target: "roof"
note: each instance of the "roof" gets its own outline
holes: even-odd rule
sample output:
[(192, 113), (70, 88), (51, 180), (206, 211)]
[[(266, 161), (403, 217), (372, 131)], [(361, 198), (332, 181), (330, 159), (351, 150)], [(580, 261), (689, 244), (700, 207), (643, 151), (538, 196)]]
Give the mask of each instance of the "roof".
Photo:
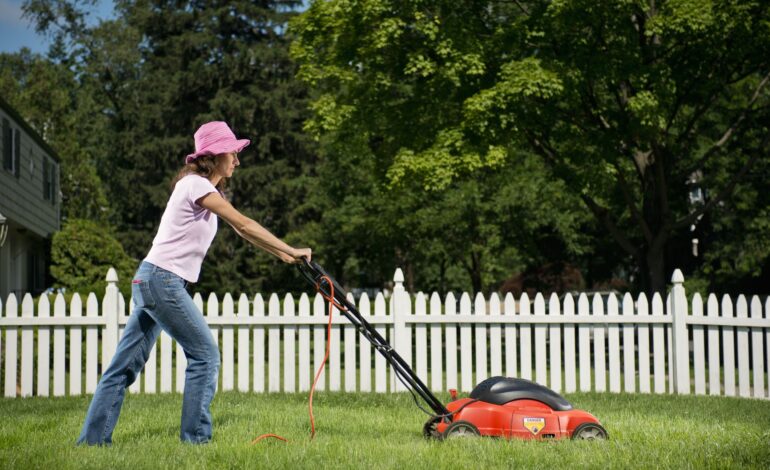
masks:
[(22, 129), (44, 150), (48, 153), (51, 158), (60, 163), (61, 161), (58, 155), (45, 141), (26, 121), (17, 111), (0, 96), (0, 106), (11, 118), (15, 120)]

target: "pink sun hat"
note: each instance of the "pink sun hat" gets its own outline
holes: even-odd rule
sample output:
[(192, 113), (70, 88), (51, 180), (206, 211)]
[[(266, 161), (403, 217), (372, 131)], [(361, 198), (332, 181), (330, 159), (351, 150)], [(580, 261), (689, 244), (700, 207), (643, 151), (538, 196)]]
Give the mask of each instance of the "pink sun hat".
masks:
[(204, 155), (214, 155), (232, 152), (239, 152), (251, 143), (249, 139), (237, 139), (235, 135), (227, 124), (221, 121), (211, 121), (200, 126), (194, 135), (195, 145), (195, 152), (186, 156), (185, 163), (189, 163), (193, 161), (197, 158)]

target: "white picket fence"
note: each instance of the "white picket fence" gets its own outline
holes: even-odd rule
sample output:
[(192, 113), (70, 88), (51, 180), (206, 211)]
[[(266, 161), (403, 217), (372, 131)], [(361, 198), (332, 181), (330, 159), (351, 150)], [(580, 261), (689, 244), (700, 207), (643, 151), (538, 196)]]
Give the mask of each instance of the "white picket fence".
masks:
[[(404, 290), (401, 270), (396, 270), (394, 292), (387, 300), (380, 292), (373, 301), (363, 294), (356, 307), (412, 366), (423, 381), (435, 392), (455, 388), (466, 393), (488, 376), (501, 375), (531, 379), (560, 392), (591, 391), (698, 394), (767, 398), (769, 390), (767, 367), (770, 363), (770, 299), (757, 298), (708, 296), (706, 302), (696, 293), (688, 303), (680, 271), (674, 272), (672, 290), (665, 300), (657, 293), (649, 301), (645, 296), (581, 295), (520, 297), (477, 294), (473, 300), (466, 292), (459, 297), (417, 294), (413, 296)], [(43, 295), (36, 304), (27, 293), (20, 306), (13, 294), (0, 307), (0, 376), (6, 397), (81, 395), (94, 392), (100, 372), (110, 362), (130, 309), (116, 287), (117, 275), (111, 268), (107, 275), (108, 287), (100, 305), (94, 292), (84, 300), (75, 294), (68, 306), (60, 293), (52, 301)], [(213, 294), (205, 302), (198, 293), (194, 297), (221, 348), (221, 389), (260, 392), (304, 392), (310, 389), (313, 374), (323, 359), (326, 341), (327, 305), (319, 295), (284, 298), (240, 295), (236, 303), (228, 292), (221, 301)], [(334, 310), (329, 363), (317, 389), (385, 392), (404, 390), (382, 358), (340, 313)], [(185, 363), (182, 349), (163, 332), (144, 370), (129, 391), (149, 393), (183, 391)]]

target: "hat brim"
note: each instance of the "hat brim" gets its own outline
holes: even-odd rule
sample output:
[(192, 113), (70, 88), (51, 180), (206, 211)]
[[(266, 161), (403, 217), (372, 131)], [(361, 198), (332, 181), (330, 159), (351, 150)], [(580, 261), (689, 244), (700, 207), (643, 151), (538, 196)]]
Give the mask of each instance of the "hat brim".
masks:
[(238, 139), (225, 142), (216, 143), (206, 148), (194, 153), (187, 155), (185, 159), (185, 164), (190, 163), (201, 156), (208, 155), (216, 155), (226, 153), (235, 152), (237, 153), (241, 151), (250, 144), (250, 139)]

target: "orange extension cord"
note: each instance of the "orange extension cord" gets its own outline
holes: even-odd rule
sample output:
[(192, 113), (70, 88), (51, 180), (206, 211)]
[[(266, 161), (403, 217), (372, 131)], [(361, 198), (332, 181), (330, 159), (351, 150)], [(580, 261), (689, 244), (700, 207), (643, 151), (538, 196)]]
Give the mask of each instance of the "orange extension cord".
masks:
[[(334, 300), (334, 286), (331, 280), (328, 276), (323, 276), (330, 288), (330, 294), (327, 298), (323, 293), (317, 283), (316, 289), (329, 303), (329, 318), (327, 326), (327, 337), (325, 355), (323, 360), (316, 373), (315, 378), (310, 390), (309, 397), (309, 412), (311, 427), (311, 432), (310, 439), (312, 440), (315, 435), (315, 422), (313, 412), (313, 396), (316, 385), (328, 359), (330, 348), (330, 341), (333, 307), (335, 307), (342, 311), (347, 309)], [(288, 442), (287, 439), (278, 435), (269, 433), (258, 436), (251, 443), (252, 445), (266, 438), (273, 438)]]

